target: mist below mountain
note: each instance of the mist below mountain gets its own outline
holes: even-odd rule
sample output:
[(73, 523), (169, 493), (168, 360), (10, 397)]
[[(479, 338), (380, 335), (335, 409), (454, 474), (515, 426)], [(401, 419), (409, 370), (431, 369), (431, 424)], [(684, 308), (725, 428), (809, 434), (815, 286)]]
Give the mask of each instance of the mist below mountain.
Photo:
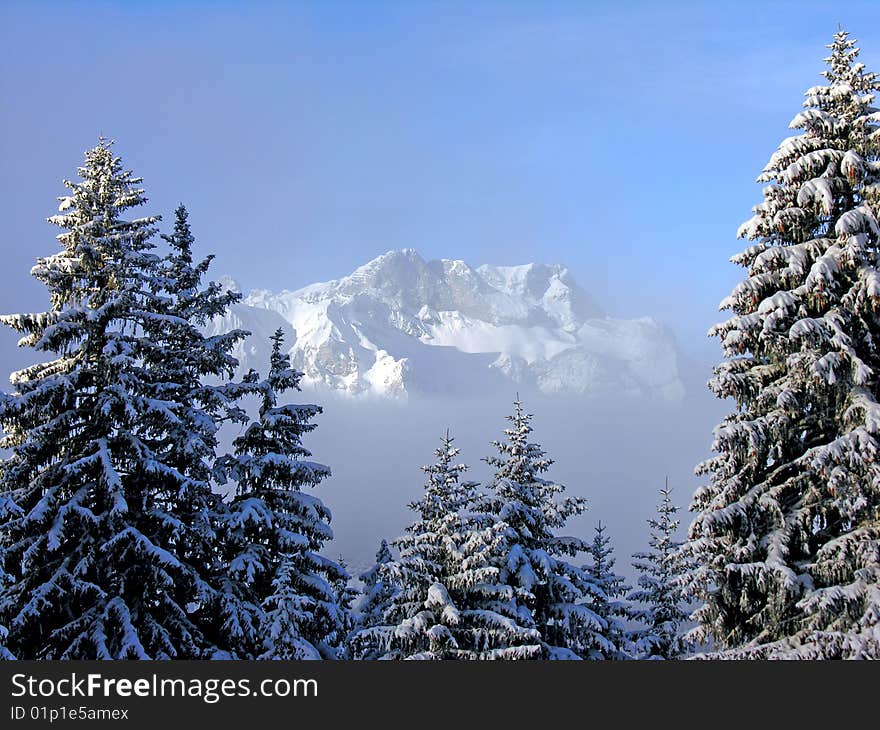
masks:
[[(684, 536), (690, 517), (686, 507), (701, 478), (694, 475), (694, 466), (710, 454), (712, 428), (722, 417), (726, 407), (703, 389), (696, 398), (687, 397), (677, 402), (606, 397), (565, 399), (535, 393), (524, 401), (527, 411), (533, 414), (533, 438), (555, 462), (547, 476), (564, 484), (568, 493), (588, 498), (589, 511), (571, 522), (566, 533), (588, 538), (599, 519), (608, 526), (621, 573), (630, 575), (629, 554), (645, 548), (648, 535), (646, 520), (653, 515), (658, 491), (668, 476), (675, 502), (682, 507), (680, 535)], [(394, 539), (415, 517), (406, 504), (420, 497), (425, 479), (420, 467), (433, 462), (435, 448), (448, 428), (461, 452), (460, 458), (471, 466), (468, 476), (487, 485), (492, 471), (481, 459), (494, 453), (491, 441), (502, 438), (515, 394), (512, 388), (506, 396), (495, 394), (472, 398), (412, 397), (405, 402), (389, 400), (358, 401), (336, 394), (319, 400), (325, 410), (306, 442), (316, 458), (332, 467), (332, 476), (314, 490), (332, 510), (335, 540), (327, 547), (332, 555), (344, 557), (354, 572), (363, 568), (373, 556), (381, 538)], [(313, 400), (301, 392), (295, 400), (303, 402)]]
[(589, 511), (570, 524), (568, 532), (588, 539), (600, 519), (614, 539), (620, 571), (629, 574), (629, 554), (646, 548), (648, 518), (652, 516), (658, 491), (667, 477), (682, 511), (682, 535), (690, 519), (685, 509), (698, 482), (693, 467), (709, 454), (712, 428), (725, 410), (705, 389), (707, 369), (682, 354), (669, 328), (651, 317), (624, 319), (611, 316), (575, 280), (565, 266), (533, 263), (516, 266), (472, 265), (456, 260), (425, 261), (415, 250), (389, 251), (342, 278), (289, 291), (253, 290), (212, 326), (215, 332), (237, 327), (253, 332), (237, 351), (242, 370), (266, 368), (269, 334), (280, 326), (285, 331), (293, 365), (304, 372), (303, 389), (293, 400), (319, 403), (325, 408), (306, 444), (318, 460), (330, 465), (333, 475), (315, 490), (334, 513), (332, 555), (345, 558), (355, 574), (367, 566), (382, 538), (394, 539), (414, 517), (406, 505), (420, 496), (424, 481), (420, 466), (431, 463), (441, 436), (449, 429), (473, 478), (487, 485), (492, 473), (482, 459), (493, 452), (491, 441), (501, 438), (517, 392), (534, 415), (534, 438), (556, 462), (548, 476), (565, 484), (569, 493), (588, 498)]

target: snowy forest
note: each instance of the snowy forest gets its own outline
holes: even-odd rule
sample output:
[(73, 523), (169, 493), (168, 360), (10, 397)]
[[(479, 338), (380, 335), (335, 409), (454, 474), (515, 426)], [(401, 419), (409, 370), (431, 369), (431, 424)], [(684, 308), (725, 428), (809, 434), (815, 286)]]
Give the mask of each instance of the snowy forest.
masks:
[[(553, 478), (553, 460), (539, 442), (539, 417), (514, 393), (506, 425), (483, 459), (493, 476), (485, 485), (473, 481), (455, 443), (454, 425), (425, 449), (424, 484), (405, 531), (380, 542), (372, 567), (357, 576), (332, 555), (331, 507), (317, 495), (332, 466), (314, 461), (308, 445), (322, 406), (300, 402), (302, 373), (292, 366), (281, 329), (265, 345), (271, 353), (268, 370), (238, 375), (234, 349), (252, 334), (239, 330), (210, 335), (208, 325), (242, 297), (209, 277), (213, 256), (202, 252), (183, 204), (166, 221), (146, 211), (146, 190), (105, 137), (89, 150), (50, 221), (58, 230), (58, 248), (37, 261), (31, 273), (48, 291), (46, 311), (0, 316), (37, 362), (10, 375), (11, 390), (0, 394), (0, 655), (5, 659), (647, 660), (694, 659), (880, 659), (880, 160), (880, 77), (860, 64), (855, 40), (839, 30), (829, 47), (823, 83), (808, 89), (792, 128), (759, 175), (764, 195), (738, 233), (747, 247), (732, 260), (745, 274), (721, 307), (730, 316), (711, 330), (723, 349), (708, 388), (731, 409), (714, 431), (713, 455), (695, 468), (703, 481), (687, 506), (659, 473), (655, 515), (645, 516), (643, 550), (629, 557), (638, 579), (623, 577), (610, 533), (597, 515), (593, 535), (571, 536), (566, 525), (587, 506)], [(686, 538), (679, 537), (683, 506), (691, 512)]]

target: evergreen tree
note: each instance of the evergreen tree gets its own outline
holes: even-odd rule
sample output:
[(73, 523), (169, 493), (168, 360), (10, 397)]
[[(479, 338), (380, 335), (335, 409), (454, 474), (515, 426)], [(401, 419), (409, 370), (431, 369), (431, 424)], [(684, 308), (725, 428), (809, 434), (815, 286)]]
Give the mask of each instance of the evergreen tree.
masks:
[(726, 360), (716, 368), (710, 387), (721, 398), (733, 397), (737, 409), (715, 430), (715, 456), (697, 468), (710, 479), (694, 496), (689, 551), (697, 560), (692, 585), (703, 604), (695, 614), (701, 625), (696, 638), (711, 637), (720, 650), (741, 647), (751, 656), (880, 657), (880, 467), (877, 460), (880, 411), (878, 406), (880, 273), (877, 268), (880, 121), (873, 103), (880, 81), (857, 61), (858, 49), (843, 30), (834, 36), (824, 84), (807, 90), (804, 109), (790, 124), (802, 132), (783, 141), (758, 180), (767, 184), (762, 201), (738, 234), (755, 242), (732, 260), (747, 269), (747, 277), (721, 305), (734, 315), (710, 331), (721, 340)]
[(237, 483), (236, 495), (229, 506), (220, 533), (225, 547), (223, 561), (230, 583), (222, 600), (259, 608), (248, 618), (259, 626), (258, 635), (266, 640), (259, 646), (249, 645), (250, 631), (243, 630), (238, 634), (246, 641), (234, 651), (239, 656), (255, 655), (273, 659), (315, 659), (336, 657), (342, 637), (345, 614), (337, 602), (334, 585), (348, 578), (341, 565), (319, 554), (325, 543), (332, 539), (331, 513), (321, 500), (303, 491), (303, 487), (314, 487), (331, 474), (328, 467), (308, 460), (311, 454), (302, 444), (302, 437), (316, 428), (312, 419), (323, 411), (316, 405), (279, 405), (279, 397), (289, 390), (298, 389), (302, 373), (291, 368), (289, 357), (283, 350), (283, 332), (279, 329), (273, 337), (270, 369), (267, 379), (250, 384), (260, 398), (259, 415), (233, 443), (234, 454), (220, 459), (220, 468)]
[(170, 250), (161, 262), (155, 286), (164, 315), (149, 323), (146, 340), (152, 344), (146, 355), (149, 368), (156, 374), (155, 397), (174, 404), (176, 417), (162, 436), (163, 462), (190, 481), (181, 490), (174, 477), (165, 481), (164, 499), (167, 508), (192, 527), (186, 534), (190, 541), (178, 548), (209, 579), (213, 589), (193, 614), (206, 636), (221, 647), (216, 657), (234, 656), (236, 647), (258, 643), (257, 608), (239, 596), (218, 551), (218, 524), (222, 524), (226, 510), (219, 496), (212, 491), (219, 429), (224, 422), (247, 423), (247, 416), (238, 401), (252, 389), (252, 384), (230, 382), (238, 364), (232, 349), (249, 333), (238, 330), (206, 337), (202, 330), (214, 318), (222, 315), (242, 295), (225, 290), (215, 282), (201, 286), (214, 256), (209, 256), (196, 263), (193, 254), (194, 239), (185, 206), (177, 207), (172, 235), (162, 235)]
[(603, 594), (586, 571), (573, 565), (567, 560), (590, 548), (582, 539), (557, 535), (556, 531), (564, 528), (568, 520), (586, 509), (585, 499), (575, 497), (555, 498), (565, 490), (563, 486), (542, 477), (553, 463), (538, 444), (529, 441), (532, 415), (525, 412), (521, 401), (516, 398), (514, 415), (507, 417), (512, 425), (504, 431), (505, 439), (493, 443), (499, 455), (485, 459), (495, 470), (492, 487), (497, 499), (497, 519), (506, 526), (504, 547), (498, 564), (501, 583), (512, 588), (519, 612), (519, 620), (526, 625), (535, 625), (542, 634), (544, 657), (554, 659), (574, 659), (613, 648), (604, 636), (607, 625), (590, 607)]
[(351, 659), (350, 640), (355, 628), (354, 604), (360, 593), (351, 585), (351, 579), (346, 561), (340, 557), (337, 562), (342, 569), (343, 575), (336, 578), (333, 583), (333, 587), (335, 600), (340, 609), (342, 619), (337, 633), (331, 635), (328, 639), (328, 644), (337, 647), (337, 659)]
[(625, 598), (631, 587), (626, 584), (625, 579), (614, 571), (615, 561), (610, 537), (605, 533), (606, 528), (600, 521), (595, 528), (594, 539), (589, 547), (590, 563), (584, 567), (592, 579), (594, 585), (601, 590), (601, 594), (594, 596), (590, 607), (605, 625), (603, 636), (606, 641), (594, 646), (586, 653), (585, 658), (597, 660), (623, 660), (632, 658), (630, 651), (630, 634), (626, 623), (633, 618), (630, 607)]
[(146, 202), (139, 182), (103, 140), (85, 155), (79, 182), (66, 182), (69, 192), (50, 221), (62, 229), (59, 252), (39, 260), (31, 273), (49, 289), (51, 309), (44, 313), (3, 316), (1, 321), (24, 335), (19, 344), (49, 355), (48, 359), (11, 375), (15, 390), (0, 399), (0, 426), (6, 435), (0, 445), (10, 451), (0, 475), (0, 491), (20, 509), (7, 510), (0, 525), (4, 570), (12, 580), (0, 592), (0, 623), (8, 627), (7, 647), (21, 659), (98, 658), (198, 658), (212, 655), (216, 648), (202, 634), (189, 612), (213, 592), (187, 548), (202, 542), (193, 535), (203, 527), (184, 520), (170, 508), (169, 496), (175, 489), (186, 494), (190, 515), (203, 514), (211, 508), (211, 490), (165, 462), (167, 433), (177, 430), (178, 404), (161, 395), (162, 375), (150, 367), (158, 346), (147, 337), (165, 317), (159, 259), (152, 250), (157, 217), (125, 218), (125, 212)]
[[(0, 494), (0, 526), (7, 524), (13, 518), (20, 516), (20, 510), (9, 497)], [(0, 660), (11, 660), (15, 658), (8, 648), (8, 630), (4, 624), (0, 623)], [(3, 543), (0, 541), (0, 596), (2, 592), (15, 579), (6, 572), (4, 567), (5, 561), (3, 557)]]
[(409, 507), (420, 516), (395, 543), (400, 553), (399, 561), (384, 562), (379, 570), (380, 580), (397, 588), (383, 616), (392, 623), (363, 628), (352, 639), (358, 655), (398, 659), (527, 659), (540, 656), (539, 635), (530, 622), (524, 624), (515, 604), (513, 590), (498, 583), (499, 570), (496, 566), (507, 526), (495, 523), (489, 499), (479, 492), (477, 483), (460, 479), (468, 466), (454, 462), (459, 452), (448, 433), (436, 451), (437, 462), (423, 468), (427, 478), (423, 498)]
[(688, 617), (684, 604), (682, 585), (684, 570), (682, 563), (681, 542), (675, 541), (675, 533), (680, 523), (675, 517), (679, 508), (672, 503), (668, 482), (660, 491), (661, 500), (657, 508), (657, 516), (648, 520), (650, 528), (649, 551), (635, 554), (633, 566), (640, 573), (637, 590), (630, 594), (629, 600), (640, 605), (632, 611), (632, 616), (642, 624), (642, 628), (636, 632), (636, 649), (640, 658), (655, 659), (675, 659), (681, 655), (682, 649), (679, 634)]
[[(390, 578), (390, 568), (393, 562), (393, 556), (386, 540), (382, 539), (374, 564), (366, 571), (359, 576), (363, 586), (355, 615), (355, 632), (386, 624), (386, 614), (398, 590)], [(355, 657), (359, 659), (374, 659), (378, 657), (368, 654), (362, 654), (355, 650)]]
[(398, 589), (387, 578), (388, 567), (393, 561), (393, 556), (387, 541), (383, 539), (376, 554), (374, 564), (366, 571), (359, 576), (363, 585), (362, 598), (357, 610), (359, 626), (366, 627), (384, 624), (385, 612)]

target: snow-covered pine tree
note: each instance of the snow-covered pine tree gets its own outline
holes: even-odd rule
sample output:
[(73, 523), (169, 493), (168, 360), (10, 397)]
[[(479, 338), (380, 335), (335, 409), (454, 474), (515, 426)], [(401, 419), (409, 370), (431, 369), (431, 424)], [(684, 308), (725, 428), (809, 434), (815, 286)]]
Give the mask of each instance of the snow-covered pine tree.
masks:
[(216, 546), (218, 523), (222, 523), (226, 507), (211, 489), (220, 427), (225, 422), (247, 423), (247, 415), (238, 402), (253, 386), (230, 381), (238, 363), (231, 353), (239, 341), (249, 334), (241, 329), (207, 337), (203, 333), (206, 323), (223, 313), (242, 295), (225, 290), (215, 282), (202, 285), (214, 256), (195, 262), (193, 252), (194, 239), (184, 205), (176, 209), (172, 235), (162, 235), (170, 249), (161, 261), (154, 287), (164, 314), (146, 323), (146, 363), (154, 375), (154, 397), (173, 404), (176, 417), (161, 436), (161, 459), (172, 471), (170, 477), (157, 482), (165, 508), (190, 528), (181, 537), (177, 549), (202, 575), (209, 576), (212, 589), (193, 612), (193, 617), (207, 637), (219, 646), (218, 657), (235, 655), (237, 647), (258, 643), (258, 608), (238, 596)]
[(575, 659), (589, 655), (598, 649), (612, 650), (612, 645), (604, 638), (605, 622), (591, 609), (591, 604), (603, 595), (588, 573), (567, 560), (589, 550), (589, 545), (581, 539), (556, 535), (570, 518), (586, 510), (584, 498), (574, 497), (556, 498), (564, 489), (564, 485), (542, 478), (553, 463), (538, 444), (529, 441), (532, 415), (525, 412), (521, 400), (517, 397), (504, 440), (493, 442), (499, 454), (484, 460), (495, 469), (492, 489), (497, 498), (497, 520), (505, 525), (505, 542), (498, 564), (500, 582), (513, 590), (522, 623), (535, 626), (542, 633), (543, 657), (553, 659)]
[[(204, 336), (204, 328), (211, 320), (226, 313), (230, 305), (239, 301), (242, 295), (212, 281), (203, 286), (203, 281), (215, 256), (210, 255), (196, 263), (193, 254), (194, 237), (191, 231), (188, 210), (181, 204), (176, 210), (173, 234), (160, 236), (169, 244), (169, 251), (162, 261), (158, 283), (160, 293), (165, 295), (165, 320), (156, 320), (162, 328), (151, 335), (164, 346), (156, 350), (165, 357), (162, 363), (151, 363), (156, 368), (162, 366), (174, 376), (168, 383), (174, 383), (181, 400), (193, 400), (211, 415), (214, 421), (243, 420), (247, 417), (236, 401), (247, 389), (228, 385), (206, 384), (205, 380), (229, 379), (239, 364), (231, 353), (236, 345), (250, 333), (240, 330), (234, 330), (211, 336)], [(194, 457), (198, 463), (204, 464), (204, 457), (213, 453), (211, 448)]]
[(11, 451), (0, 473), (0, 491), (21, 509), (6, 513), (0, 528), (5, 571), (13, 580), (0, 591), (0, 622), (8, 627), (7, 647), (21, 659), (96, 658), (198, 658), (210, 655), (216, 648), (202, 635), (188, 611), (210, 593), (210, 585), (178, 547), (195, 543), (189, 532), (198, 528), (186, 523), (168, 508), (169, 481), (188, 491), (193, 513), (203, 511), (212, 495), (166, 464), (162, 435), (177, 427), (177, 405), (157, 394), (157, 375), (147, 363), (153, 345), (145, 335), (165, 315), (158, 291), (159, 259), (152, 251), (156, 217), (125, 219), (125, 212), (146, 202), (140, 180), (127, 171), (106, 140), (85, 154), (79, 182), (66, 182), (69, 192), (50, 221), (62, 229), (59, 252), (39, 260), (31, 273), (49, 289), (51, 309), (44, 313), (3, 316), (1, 321), (24, 335), (19, 343), (50, 358), (11, 375), (14, 391), (0, 398), (0, 427), (6, 433), (1, 446)]
[[(394, 558), (387, 541), (383, 539), (377, 552), (374, 564), (359, 576), (362, 586), (361, 597), (357, 604), (354, 615), (355, 619), (355, 632), (386, 624), (386, 613), (398, 589), (391, 580), (389, 571)], [(377, 659), (368, 650), (366, 654), (358, 653), (353, 645), (352, 652), (357, 659)]]
[(732, 260), (747, 269), (747, 277), (721, 305), (734, 315), (709, 332), (721, 340), (726, 360), (716, 368), (710, 387), (721, 398), (734, 398), (737, 408), (715, 431), (714, 456), (697, 468), (710, 479), (694, 496), (689, 549), (698, 562), (692, 584), (703, 603), (694, 616), (701, 623), (696, 638), (711, 637), (720, 650), (742, 646), (748, 656), (880, 657), (880, 409), (877, 402), (880, 372), (880, 273), (878, 269), (880, 182), (880, 116), (873, 103), (880, 81), (858, 61), (855, 43), (843, 30), (834, 36), (824, 84), (807, 90), (804, 109), (790, 124), (802, 132), (783, 141), (758, 179), (768, 184), (753, 217), (742, 226), (738, 235), (756, 242)]
[[(20, 510), (10, 498), (4, 494), (0, 494), (0, 526), (7, 524), (11, 519), (20, 517)], [(8, 630), (4, 624), (0, 623), (0, 660), (11, 660), (15, 658), (7, 646), (8, 640)], [(7, 573), (4, 566), (5, 562), (3, 557), (4, 541), (0, 538), (0, 595), (2, 595), (2, 591), (14, 580), (12, 576)], [(0, 464), (0, 469), (2, 469), (2, 464)]]
[(315, 429), (314, 417), (323, 411), (318, 405), (279, 405), (279, 399), (286, 391), (297, 390), (303, 374), (291, 368), (289, 357), (283, 350), (283, 333), (280, 329), (273, 335), (270, 369), (267, 378), (251, 385), (260, 398), (259, 416), (233, 441), (234, 454), (220, 458), (218, 465), (237, 485), (236, 493), (228, 508), (221, 531), (226, 569), (232, 585), (227, 593), (261, 608), (259, 637), (266, 639), (261, 646), (239, 646), (237, 656), (253, 655), (269, 659), (309, 659), (336, 658), (345, 620), (334, 591), (335, 584), (348, 578), (341, 565), (319, 553), (332, 536), (330, 512), (320, 499), (303, 491), (305, 487), (314, 487), (331, 474), (328, 467), (309, 460), (311, 453), (302, 445), (303, 436)]
[(361, 574), (359, 578), (363, 585), (362, 598), (358, 605), (357, 612), (359, 627), (363, 628), (384, 624), (385, 612), (397, 590), (396, 586), (390, 582), (387, 576), (388, 567), (393, 561), (393, 556), (387, 541), (383, 539), (376, 553), (374, 564), (366, 571)]
[(648, 551), (634, 554), (633, 566), (639, 573), (638, 588), (629, 595), (629, 600), (633, 602), (632, 615), (641, 625), (634, 635), (637, 658), (652, 659), (675, 659), (682, 655), (682, 647), (679, 635), (688, 617), (683, 593), (682, 582), (685, 573), (681, 550), (682, 543), (675, 540), (675, 534), (680, 522), (675, 516), (679, 508), (672, 503), (668, 481), (660, 491), (660, 499), (656, 516), (649, 519), (650, 534)]
[(343, 571), (343, 576), (337, 578), (333, 583), (333, 587), (336, 603), (339, 607), (341, 615), (339, 630), (328, 638), (328, 644), (337, 648), (337, 659), (351, 659), (350, 642), (351, 635), (355, 629), (355, 621), (354, 604), (360, 594), (352, 584), (347, 562), (341, 557), (336, 561)]
[(383, 562), (378, 575), (396, 589), (384, 614), (389, 623), (363, 628), (354, 635), (352, 643), (358, 656), (397, 659), (505, 660), (539, 658), (541, 653), (540, 636), (532, 626), (530, 617), (520, 615), (511, 588), (498, 584), (500, 551), (504, 543), (506, 526), (496, 522), (492, 514), (492, 504), (474, 482), (461, 480), (468, 466), (455, 461), (459, 453), (448, 432), (436, 452), (436, 463), (422, 468), (427, 477), (423, 498), (409, 506), (419, 517), (394, 544), (401, 556), (397, 561)]
[(630, 632), (626, 623), (633, 618), (626, 596), (631, 587), (626, 584), (625, 579), (614, 571), (615, 561), (610, 537), (606, 533), (606, 527), (599, 521), (595, 527), (594, 538), (589, 547), (590, 562), (584, 568), (590, 576), (595, 586), (601, 590), (601, 594), (593, 597), (591, 608), (605, 625), (602, 635), (607, 641), (590, 648), (585, 655), (586, 659), (603, 660), (624, 660), (632, 658)]

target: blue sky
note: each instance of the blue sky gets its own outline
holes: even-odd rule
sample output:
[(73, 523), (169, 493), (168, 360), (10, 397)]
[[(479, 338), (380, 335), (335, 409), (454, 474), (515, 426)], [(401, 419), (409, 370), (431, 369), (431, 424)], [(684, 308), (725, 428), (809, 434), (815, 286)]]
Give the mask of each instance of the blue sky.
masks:
[(200, 247), (217, 255), (216, 274), (233, 274), (245, 287), (292, 288), (341, 275), (389, 248), (415, 247), (426, 257), (457, 257), (476, 263), (564, 262), (611, 314), (626, 316), (653, 315), (672, 325), (686, 350), (711, 361), (719, 348), (704, 338), (720, 300), (741, 275), (726, 259), (741, 247), (734, 233), (761, 195), (754, 179), (798, 112), (805, 88), (820, 82), (824, 47), (840, 22), (859, 39), (868, 68), (880, 68), (880, 31), (877, 2), (604, 3), (600, 2), (314, 2), (310, 3), (138, 2), (6, 2), (0, 8), (0, 154), (3, 160), (0, 196), (4, 259), (0, 312), (44, 308), (46, 296), (27, 274), (35, 257), (55, 251), (52, 227), (43, 222), (86, 149), (102, 134), (114, 137), (126, 164), (144, 177), (152, 211), (169, 215), (178, 201), (186, 202)]

